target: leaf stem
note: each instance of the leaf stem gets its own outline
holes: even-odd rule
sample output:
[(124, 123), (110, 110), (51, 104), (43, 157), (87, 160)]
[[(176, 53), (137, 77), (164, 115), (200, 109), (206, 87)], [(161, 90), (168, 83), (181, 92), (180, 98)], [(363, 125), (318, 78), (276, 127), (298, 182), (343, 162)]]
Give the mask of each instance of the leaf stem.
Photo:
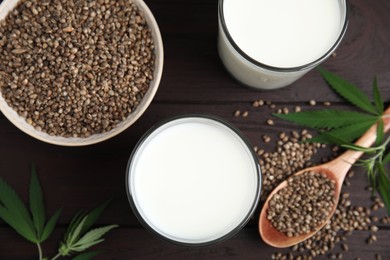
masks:
[(38, 243), (40, 242), (36, 243), (38, 249), (39, 255), (39, 260), (42, 260), (43, 259), (42, 250), (40, 243)]
[(61, 253), (56, 253), (58, 254), (54, 256), (51, 260), (54, 260), (60, 257), (61, 255)]

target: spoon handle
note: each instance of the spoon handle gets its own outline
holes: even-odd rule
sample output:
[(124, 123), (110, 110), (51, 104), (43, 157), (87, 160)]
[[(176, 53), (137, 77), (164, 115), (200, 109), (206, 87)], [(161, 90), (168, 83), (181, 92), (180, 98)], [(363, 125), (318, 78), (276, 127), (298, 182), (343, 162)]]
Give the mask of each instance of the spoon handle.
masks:
[[(330, 163), (329, 168), (336, 169), (340, 174), (346, 174), (349, 169), (363, 154), (363, 152), (359, 151), (347, 150), (335, 160)], [(377, 135), (377, 124), (374, 124), (370, 129), (355, 142), (355, 145), (363, 147), (368, 148), (375, 142)], [(384, 124), (384, 132), (387, 133), (390, 129), (390, 105), (385, 111), (382, 116)]]

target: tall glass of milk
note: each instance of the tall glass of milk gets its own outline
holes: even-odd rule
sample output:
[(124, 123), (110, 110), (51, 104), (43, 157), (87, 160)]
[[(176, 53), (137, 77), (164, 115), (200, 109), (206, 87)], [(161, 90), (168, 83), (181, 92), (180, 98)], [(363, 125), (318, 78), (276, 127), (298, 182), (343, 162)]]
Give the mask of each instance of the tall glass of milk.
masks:
[(257, 206), (261, 189), (261, 175), (258, 160), (252, 148), (240, 132), (234, 126), (219, 118), (202, 115), (190, 115), (177, 117), (164, 122), (153, 128), (142, 137), (129, 159), (126, 182), (129, 201), (136, 216), (144, 226), (158, 236), (176, 244), (193, 246), (208, 245), (229, 238), (235, 234), (247, 223)]
[(348, 22), (347, 12), (348, 8), (346, 0), (219, 0), (219, 19), (218, 50), (223, 63), (232, 76), (245, 85), (260, 89), (274, 89), (286, 86), (294, 82), (323, 61), (333, 53), (345, 34)]

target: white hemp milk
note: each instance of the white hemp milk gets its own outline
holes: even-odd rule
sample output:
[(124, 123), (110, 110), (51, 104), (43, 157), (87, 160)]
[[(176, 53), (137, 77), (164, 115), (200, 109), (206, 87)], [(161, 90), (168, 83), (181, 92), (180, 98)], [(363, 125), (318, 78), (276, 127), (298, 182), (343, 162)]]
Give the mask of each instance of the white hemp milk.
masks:
[[(222, 60), (226, 67), (235, 78), (249, 86), (265, 89), (271, 89), (280, 87), (290, 84), (332, 53), (345, 29), (346, 22), (346, 4), (344, 0), (220, 0), (219, 23), (219, 52)], [(248, 61), (245, 55), (256, 62)], [(304, 67), (314, 62), (312, 66)]]
[(128, 185), (133, 202), (143, 220), (156, 232), (162, 236), (179, 243), (196, 244), (206, 243), (221, 238), (234, 230), (244, 222), (252, 212), (258, 200), (260, 180), (257, 164), (250, 149), (236, 133), (222, 123), (206, 118), (189, 117), (174, 120), (161, 126), (150, 135), (143, 142), (133, 156), (129, 169)]

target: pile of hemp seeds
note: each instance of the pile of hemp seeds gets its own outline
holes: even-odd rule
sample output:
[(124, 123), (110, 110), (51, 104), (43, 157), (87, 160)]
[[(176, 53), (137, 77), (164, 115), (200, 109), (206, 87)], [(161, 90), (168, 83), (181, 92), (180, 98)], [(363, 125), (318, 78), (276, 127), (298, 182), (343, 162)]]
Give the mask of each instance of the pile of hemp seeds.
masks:
[[(379, 197), (371, 196), (372, 204), (363, 206), (353, 204), (347, 191), (352, 182), (355, 173), (352, 169), (347, 175), (336, 210), (333, 216), (320, 231), (310, 238), (296, 245), (286, 249), (281, 249), (271, 255), (268, 259), (294, 259), (298, 260), (311, 259), (318, 257), (330, 259), (353, 259), (360, 260), (361, 258), (353, 254), (348, 245), (348, 237), (353, 236), (353, 231), (362, 230), (369, 234), (367, 237), (362, 238), (362, 242), (368, 245), (377, 242), (378, 225), (385, 225), (390, 224), (390, 218), (384, 214), (384, 204)], [(329, 147), (323, 144), (304, 142), (313, 136), (308, 130), (304, 129), (300, 131), (294, 130), (280, 132), (277, 136), (273, 134), (262, 134), (259, 146), (263, 147), (265, 143), (274, 149), (266, 151), (255, 146), (254, 149), (258, 156), (262, 172), (263, 184), (260, 200), (263, 204), (271, 191), (280, 183), (296, 172), (312, 166), (332, 160), (339, 155), (340, 150), (337, 146)], [(257, 100), (252, 103), (252, 108), (238, 109), (233, 112), (234, 117), (248, 120), (260, 109), (270, 113), (269, 118), (264, 120), (265, 124), (272, 127), (277, 126), (281, 121), (273, 120), (271, 113), (282, 113), (287, 114), (291, 111), (296, 112), (303, 110), (305, 106), (287, 107), (280, 107), (269, 101)], [(312, 100), (307, 105), (312, 106), (331, 106), (330, 102), (319, 103)], [(370, 259), (379, 260), (383, 257), (375, 252)], [(368, 185), (362, 192), (366, 192), (369, 197), (371, 189)]]
[(153, 78), (155, 58), (152, 33), (143, 15), (131, 0), (22, 0), (17, 5), (0, 24), (0, 88), (2, 96), (15, 111), (36, 129), (54, 136), (71, 137), (84, 137), (109, 131), (126, 118), (135, 110), (146, 93)]
[(269, 202), (269, 207), (267, 211), (267, 218), (278, 231), (283, 233), (288, 237), (298, 236), (302, 234), (307, 234), (316, 230), (318, 226), (322, 225), (326, 220), (335, 204), (335, 200), (334, 196), (335, 190), (335, 182), (322, 173), (306, 171), (299, 175), (293, 176), (287, 180), (287, 186), (273, 195)]

